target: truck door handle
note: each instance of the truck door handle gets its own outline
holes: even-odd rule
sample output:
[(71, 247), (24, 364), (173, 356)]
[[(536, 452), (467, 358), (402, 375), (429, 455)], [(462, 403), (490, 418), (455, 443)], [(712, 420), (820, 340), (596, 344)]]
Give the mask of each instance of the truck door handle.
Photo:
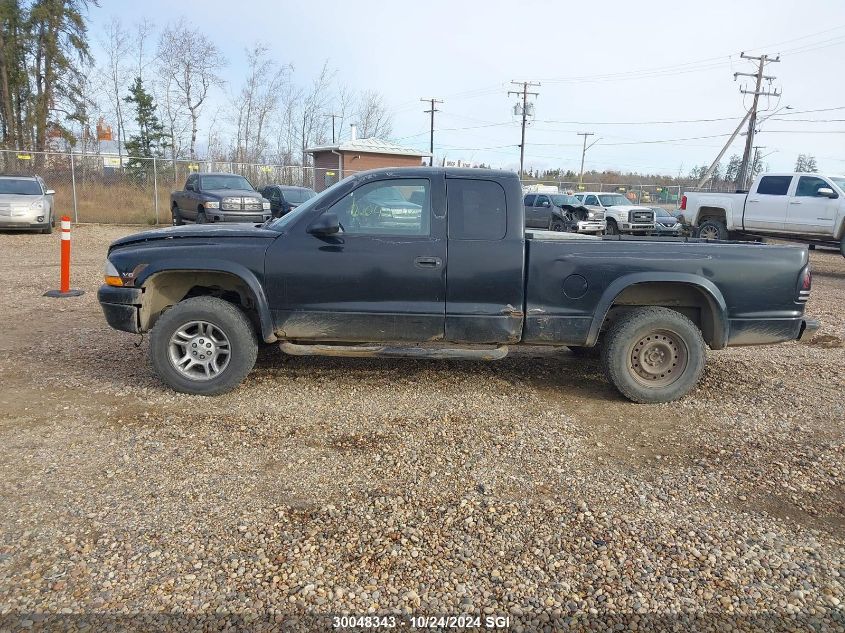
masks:
[(436, 268), (441, 265), (442, 261), (439, 257), (416, 257), (414, 261), (415, 265), (420, 268)]
[(796, 204), (794, 205), (802, 204), (801, 201), (791, 201), (790, 204)]

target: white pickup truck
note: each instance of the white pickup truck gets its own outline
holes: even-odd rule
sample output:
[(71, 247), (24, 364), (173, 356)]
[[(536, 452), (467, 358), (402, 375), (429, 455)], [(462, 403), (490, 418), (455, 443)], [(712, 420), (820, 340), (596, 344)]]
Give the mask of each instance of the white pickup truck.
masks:
[(575, 195), (590, 212), (603, 212), (606, 220), (605, 234), (614, 235), (622, 233), (640, 235), (646, 235), (654, 233), (656, 229), (656, 216), (654, 208), (636, 205), (623, 195), (618, 193), (600, 192), (579, 192)]
[(845, 176), (833, 176), (804, 173), (766, 173), (757, 177), (748, 193), (722, 193), (690, 192), (684, 194), (681, 205), (682, 221), (695, 227), (700, 237), (708, 239), (728, 239), (745, 236), (766, 236), (800, 240), (808, 243), (837, 245), (845, 257)]

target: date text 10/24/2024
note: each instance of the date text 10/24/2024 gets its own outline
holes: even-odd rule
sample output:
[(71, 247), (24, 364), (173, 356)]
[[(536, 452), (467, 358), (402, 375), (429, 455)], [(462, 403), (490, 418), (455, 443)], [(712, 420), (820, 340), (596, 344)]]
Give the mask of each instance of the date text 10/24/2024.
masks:
[(444, 629), (448, 628), (463, 629), (506, 629), (510, 628), (510, 616), (490, 616), (468, 615), (446, 616), (408, 616), (402, 617), (369, 615), (365, 616), (345, 615), (332, 617), (332, 627), (339, 630), (348, 629), (388, 629), (393, 628)]

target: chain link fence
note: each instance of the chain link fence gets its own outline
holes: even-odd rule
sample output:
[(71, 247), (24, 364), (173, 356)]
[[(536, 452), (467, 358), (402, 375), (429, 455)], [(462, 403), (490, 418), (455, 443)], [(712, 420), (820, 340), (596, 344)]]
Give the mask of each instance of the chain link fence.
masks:
[(553, 187), (562, 193), (575, 193), (589, 191), (596, 191), (610, 193), (620, 193), (636, 204), (645, 205), (658, 205), (668, 207), (677, 207), (680, 203), (684, 188), (680, 185), (674, 184), (618, 184), (557, 181), (534, 181), (522, 180), (524, 188), (534, 188), (539, 190), (545, 187)]
[[(171, 223), (170, 192), (182, 189), (189, 173), (225, 172), (243, 175), (258, 189), (270, 184), (280, 184), (310, 187), (325, 180), (327, 170), (310, 167), (218, 161), (153, 159), (91, 153), (31, 152), (0, 150), (0, 173), (11, 175), (39, 175), (54, 192), (56, 215), (69, 215), (75, 222), (154, 225)], [(679, 205), (682, 192), (680, 185), (583, 183), (559, 181), (542, 182), (524, 181), (525, 186), (546, 185), (556, 187), (559, 192), (600, 191), (621, 193), (637, 204)]]
[(0, 173), (11, 175), (40, 175), (49, 189), (55, 190), (54, 201), (57, 216), (68, 215), (76, 222), (90, 223), (139, 224), (171, 224), (170, 203), (170, 191), (183, 189), (188, 174), (196, 172), (225, 172), (243, 175), (258, 189), (270, 184), (280, 184), (313, 187), (317, 178), (325, 178), (325, 171), (309, 167), (227, 162), (154, 159), (97, 154), (46, 152), (26, 152), (0, 149)]

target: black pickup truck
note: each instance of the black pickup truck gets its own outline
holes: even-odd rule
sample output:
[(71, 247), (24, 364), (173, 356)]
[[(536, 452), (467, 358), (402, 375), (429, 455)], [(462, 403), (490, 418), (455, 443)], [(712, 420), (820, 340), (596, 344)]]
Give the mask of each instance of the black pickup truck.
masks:
[(510, 345), (568, 346), (581, 353), (598, 346), (606, 375), (625, 397), (638, 402), (664, 402), (680, 398), (696, 384), (705, 366), (706, 348), (788, 342), (819, 326), (803, 316), (811, 285), (807, 248), (678, 238), (593, 237), (543, 231), (525, 233), (520, 181), (515, 174), (503, 171), (425, 168), (371, 170), (349, 177), (280, 218), (258, 225), (240, 224), (167, 228), (130, 235), (111, 244), (99, 299), (110, 326), (134, 333), (150, 331), (150, 360), (163, 381), (178, 391), (212, 396), (235, 388), (253, 368), (259, 342), (279, 343), (283, 352), (296, 355), (397, 356), (494, 360), (505, 356)]

